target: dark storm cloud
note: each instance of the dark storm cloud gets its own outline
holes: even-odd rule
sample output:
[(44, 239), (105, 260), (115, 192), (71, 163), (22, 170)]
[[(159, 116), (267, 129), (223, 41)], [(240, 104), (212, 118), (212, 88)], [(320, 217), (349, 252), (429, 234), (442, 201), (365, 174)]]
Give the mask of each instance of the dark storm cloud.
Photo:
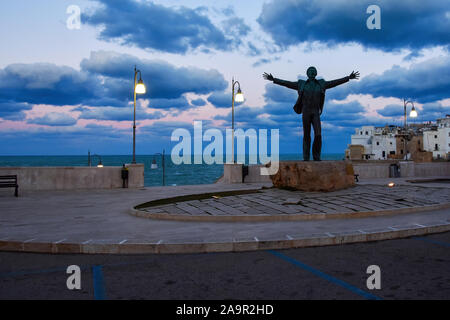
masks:
[[(120, 95), (125, 95), (125, 91), (132, 92), (133, 86), (134, 69), (135, 64), (142, 73), (142, 78), (147, 87), (147, 96), (154, 98), (178, 98), (185, 93), (191, 92), (199, 94), (207, 94), (217, 90), (222, 90), (226, 88), (227, 84), (222, 74), (215, 70), (207, 70), (194, 67), (177, 67), (161, 60), (143, 60), (133, 56), (129, 55), (103, 51), (96, 51), (91, 53), (90, 59), (84, 59), (81, 63), (82, 70), (109, 78), (105, 80), (105, 85), (114, 87), (118, 86), (124, 90)], [(113, 89), (110, 94), (113, 95)]]
[[(310, 0), (272, 0), (264, 5), (261, 13), (257, 21), (279, 46), (286, 47), (297, 44), (318, 41), (329, 46), (352, 43), (357, 43), (367, 48), (372, 48), (390, 52), (405, 48), (415, 51), (423, 48), (437, 46), (448, 46), (450, 42), (450, 35), (449, 2), (445, 0), (428, 1), (416, 0), (381, 0), (375, 1), (371, 0), (351, 1), (342, 0), (332, 1)], [(366, 12), (367, 8), (375, 3), (381, 10), (381, 30), (369, 30), (365, 24), (369, 16)]]
[(228, 15), (228, 20), (232, 20), (234, 29), (227, 28), (226, 33), (212, 22), (207, 15), (206, 9), (202, 7), (193, 9), (182, 6), (176, 7), (168, 7), (148, 1), (120, 0), (96, 0), (101, 5), (82, 15), (83, 23), (101, 27), (99, 35), (100, 40), (117, 41), (124, 45), (133, 45), (145, 49), (153, 49), (166, 52), (183, 54), (196, 49), (205, 50), (214, 49), (224, 51), (233, 50), (241, 41), (235, 34), (246, 35), (250, 29), (242, 19), (236, 17), (232, 11)]
[[(192, 67), (177, 67), (161, 60), (144, 60), (128, 55), (100, 51), (92, 53), (89, 59), (84, 59), (81, 63), (81, 71), (68, 67), (45, 63), (23, 64), (11, 64), (0, 70), (0, 117), (4, 119), (24, 119), (23, 110), (30, 110), (33, 104), (46, 104), (59, 106), (66, 105), (80, 105), (96, 107), (127, 107), (129, 102), (133, 100), (134, 65), (137, 64), (142, 72), (142, 76), (147, 88), (147, 94), (136, 97), (149, 99), (151, 108), (187, 110), (192, 107), (183, 95), (187, 93), (204, 94), (226, 89), (227, 83), (222, 74), (215, 70), (208, 70)], [(108, 114), (98, 110), (98, 114), (103, 118)], [(51, 119), (42, 119), (42, 121), (51, 123)]]
[(97, 81), (88, 75), (66, 66), (57, 66), (53, 64), (41, 63), (36, 63), (32, 64), (11, 64), (0, 70), (0, 100), (8, 100), (21, 103), (40, 104), (63, 105), (75, 105), (81, 103), (87, 99), (91, 99), (102, 95), (103, 90)]
[(380, 75), (374, 74), (369, 75), (363, 78), (359, 81), (352, 81), (351, 84), (333, 89), (327, 96), (337, 99), (344, 99), (349, 94), (369, 94), (375, 97), (388, 97), (405, 98), (423, 103), (438, 101), (449, 97), (450, 79), (450, 56), (442, 56), (413, 64), (408, 68), (406, 68), (395, 65), (390, 69), (385, 71)]

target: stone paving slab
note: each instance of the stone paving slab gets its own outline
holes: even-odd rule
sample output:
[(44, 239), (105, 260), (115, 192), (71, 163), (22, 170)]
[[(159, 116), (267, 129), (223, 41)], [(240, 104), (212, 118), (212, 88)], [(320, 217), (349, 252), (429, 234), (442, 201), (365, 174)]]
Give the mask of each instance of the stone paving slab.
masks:
[[(211, 216), (217, 217), (216, 221), (248, 221), (252, 219), (256, 220), (269, 221), (271, 216), (276, 220), (285, 215), (295, 215), (300, 220), (332, 218), (342, 218), (354, 216), (360, 216), (353, 213), (376, 214), (385, 214), (398, 212), (410, 208), (436, 209), (450, 206), (450, 188), (425, 187), (411, 185), (405, 186), (401, 185), (391, 188), (385, 185), (359, 185), (350, 189), (327, 193), (309, 193), (298, 191), (291, 191), (272, 188), (260, 190), (259, 192), (250, 194), (228, 196), (216, 199), (212, 198), (196, 200), (195, 205), (197, 209), (192, 209), (187, 202), (179, 202), (175, 204), (177, 208), (187, 211), (188, 215), (184, 214), (180, 215), (180, 220), (195, 218), (195, 221), (202, 221), (202, 217), (211, 222)], [(148, 214), (139, 215), (149, 218), (163, 219), (167, 216), (174, 220), (179, 211), (172, 210), (173, 206), (154, 206), (144, 209)]]

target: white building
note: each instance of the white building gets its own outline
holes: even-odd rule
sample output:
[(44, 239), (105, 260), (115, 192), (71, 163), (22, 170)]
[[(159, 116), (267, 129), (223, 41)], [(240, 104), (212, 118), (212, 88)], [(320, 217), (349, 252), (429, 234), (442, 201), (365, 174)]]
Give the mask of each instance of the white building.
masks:
[(359, 128), (355, 130), (355, 134), (351, 136), (351, 144), (354, 145), (362, 145), (364, 148), (364, 158), (367, 159), (371, 159), (372, 153), (372, 144), (373, 134), (375, 130), (375, 126), (364, 126), (361, 128)]
[(438, 159), (442, 158), (446, 159), (450, 159), (450, 115), (447, 115), (446, 118), (438, 119), (437, 121), (437, 125), (423, 132), (424, 150), (427, 151), (433, 152), (433, 158)]
[(397, 127), (384, 127), (364, 126), (355, 130), (355, 134), (351, 136), (351, 145), (361, 145), (364, 147), (364, 151), (363, 158), (369, 160), (380, 160), (387, 159), (389, 154), (395, 155), (396, 151), (396, 141)]

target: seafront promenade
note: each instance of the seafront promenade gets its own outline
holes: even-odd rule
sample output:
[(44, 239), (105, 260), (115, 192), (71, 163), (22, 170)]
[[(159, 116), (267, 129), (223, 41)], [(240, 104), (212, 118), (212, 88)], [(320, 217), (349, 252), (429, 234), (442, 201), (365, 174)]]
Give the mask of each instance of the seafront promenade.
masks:
[[(0, 250), (8, 251), (63, 253), (170, 253), (242, 251), (316, 246), (390, 239), (450, 231), (450, 184), (446, 181), (420, 180), (413, 183), (401, 178), (393, 179), (366, 179), (355, 187), (335, 193), (302, 193), (275, 189), (269, 184), (222, 184), (130, 189), (62, 191), (24, 191), (18, 199), (12, 196), (10, 190), (0, 190), (0, 200), (2, 207), (0, 237)], [(254, 190), (244, 195), (209, 197), (202, 200), (179, 201), (160, 207), (133, 209), (138, 205), (152, 201), (188, 195), (245, 190)], [(386, 185), (392, 180), (397, 185), (392, 189)], [(198, 208), (196, 212), (186, 208)], [(159, 215), (152, 217), (152, 212)]]

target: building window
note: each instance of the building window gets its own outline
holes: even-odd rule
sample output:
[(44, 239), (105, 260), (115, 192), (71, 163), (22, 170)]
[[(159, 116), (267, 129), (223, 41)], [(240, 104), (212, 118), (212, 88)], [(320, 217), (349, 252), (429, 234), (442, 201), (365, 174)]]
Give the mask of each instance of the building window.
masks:
[(439, 150), (438, 145), (439, 144), (435, 144), (435, 151), (438, 151)]
[(360, 135), (363, 135), (363, 132), (361, 130)]
[(379, 142), (377, 142), (377, 146), (379, 146)]
[(390, 142), (390, 145), (392, 145), (392, 142)]
[(434, 138), (437, 139), (437, 135), (435, 135)]
[(395, 155), (395, 151), (390, 151), (390, 153), (391, 155)]
[(403, 154), (403, 149), (401, 149), (401, 154)]
[(385, 158), (386, 154), (386, 152), (384, 150), (382, 153), (382, 157)]

